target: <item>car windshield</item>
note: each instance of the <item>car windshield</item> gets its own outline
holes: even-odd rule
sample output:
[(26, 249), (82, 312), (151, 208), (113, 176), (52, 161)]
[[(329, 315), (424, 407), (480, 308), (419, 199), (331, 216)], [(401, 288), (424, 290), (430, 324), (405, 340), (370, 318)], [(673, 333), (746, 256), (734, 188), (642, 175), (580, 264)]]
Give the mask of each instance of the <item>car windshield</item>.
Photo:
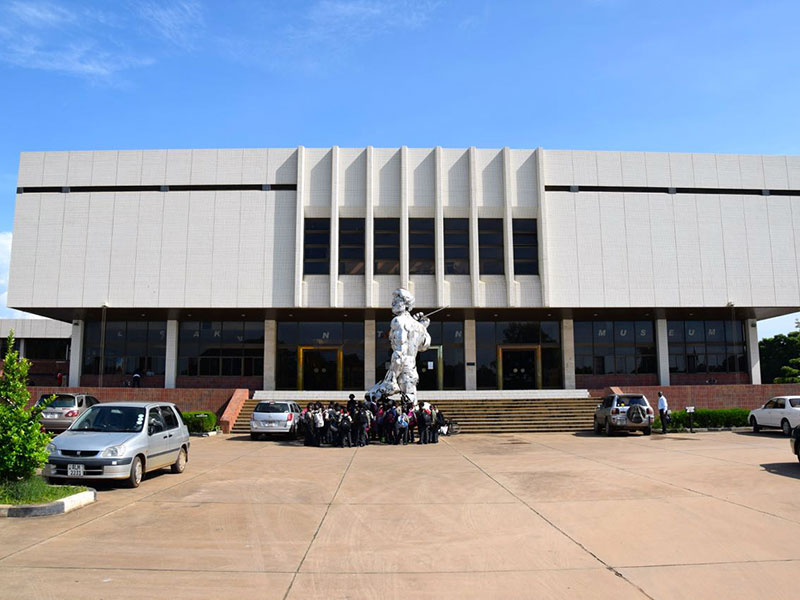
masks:
[[(76, 400), (74, 396), (66, 395), (56, 395), (55, 400), (49, 404), (49, 407), (56, 408), (65, 408), (74, 407), (76, 403)], [(47, 400), (51, 396), (43, 395), (36, 404), (41, 404)]]
[(622, 396), (617, 398), (617, 406), (623, 407), (636, 405), (643, 406), (647, 406), (646, 402), (644, 398), (640, 396)]
[(139, 432), (143, 428), (145, 413), (145, 409), (140, 407), (110, 406), (96, 405), (80, 417), (69, 430), (74, 431), (130, 432)]
[(262, 402), (257, 405), (255, 411), (261, 413), (281, 413), (290, 412), (288, 404), (284, 403), (266, 403)]

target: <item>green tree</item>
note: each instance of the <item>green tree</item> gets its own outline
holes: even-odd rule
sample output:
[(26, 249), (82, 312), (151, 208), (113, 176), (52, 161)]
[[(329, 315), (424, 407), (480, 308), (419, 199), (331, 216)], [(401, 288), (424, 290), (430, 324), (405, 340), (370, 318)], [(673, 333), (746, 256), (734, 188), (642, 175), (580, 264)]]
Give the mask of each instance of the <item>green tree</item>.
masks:
[(759, 342), (759, 348), (762, 382), (767, 383), (782, 383), (775, 378), (785, 378), (781, 368), (790, 365), (792, 360), (800, 357), (800, 329), (786, 334), (779, 334), (773, 337), (764, 339)]
[(0, 375), (0, 482), (20, 480), (32, 476), (44, 463), (48, 456), (46, 448), (51, 436), (42, 431), (38, 420), (42, 411), (55, 397), (29, 408), (30, 395), (26, 386), (30, 362), (24, 358), (20, 359), (17, 351), (13, 350), (14, 338), (12, 330), (7, 339), (7, 351), (4, 359), (2, 375)]
[(789, 365), (781, 367), (781, 376), (774, 379), (774, 383), (800, 383), (800, 358), (794, 358), (789, 360)]

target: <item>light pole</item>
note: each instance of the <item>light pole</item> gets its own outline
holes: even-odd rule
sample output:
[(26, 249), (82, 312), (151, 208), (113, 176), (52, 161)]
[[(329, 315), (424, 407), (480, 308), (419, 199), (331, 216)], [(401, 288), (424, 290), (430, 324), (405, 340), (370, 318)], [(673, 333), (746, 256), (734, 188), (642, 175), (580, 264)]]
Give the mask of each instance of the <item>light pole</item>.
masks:
[(105, 301), (102, 306), (101, 327), (100, 335), (101, 339), (101, 352), (99, 370), (99, 387), (103, 387), (104, 362), (105, 356), (105, 347), (106, 315), (108, 306)]

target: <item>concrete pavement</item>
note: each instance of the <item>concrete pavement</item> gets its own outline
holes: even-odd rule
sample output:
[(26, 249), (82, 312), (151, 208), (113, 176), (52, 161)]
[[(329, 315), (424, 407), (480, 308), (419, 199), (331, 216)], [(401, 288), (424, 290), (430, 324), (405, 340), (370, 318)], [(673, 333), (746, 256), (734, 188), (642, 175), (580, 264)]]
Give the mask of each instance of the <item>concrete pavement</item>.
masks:
[(317, 448), (231, 436), (194, 440), (186, 473), (150, 475), (136, 491), (100, 485), (96, 504), (64, 516), (0, 521), (0, 598), (359, 598), (796, 598), (794, 567), (800, 565), (800, 480), (800, 467), (785, 438), (776, 433), (753, 434), (730, 432), (644, 436), (623, 434), (610, 438), (588, 434), (541, 434), (451, 437), (425, 447)]

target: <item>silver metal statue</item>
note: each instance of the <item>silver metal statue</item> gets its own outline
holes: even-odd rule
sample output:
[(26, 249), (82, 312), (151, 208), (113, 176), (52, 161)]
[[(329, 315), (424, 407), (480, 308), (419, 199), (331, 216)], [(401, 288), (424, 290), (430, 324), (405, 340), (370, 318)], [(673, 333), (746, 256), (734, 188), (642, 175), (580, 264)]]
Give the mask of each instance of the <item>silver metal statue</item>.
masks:
[(392, 320), (389, 337), (393, 352), (385, 378), (370, 389), (369, 394), (373, 399), (387, 398), (399, 392), (403, 394), (416, 406), (416, 394), (419, 378), (416, 367), (416, 356), (418, 351), (424, 352), (429, 348), (431, 341), (430, 335), (427, 330), (430, 322), (427, 316), (420, 312), (412, 315), (415, 302), (415, 298), (408, 290), (401, 288), (393, 291), (392, 311), (395, 316)]

